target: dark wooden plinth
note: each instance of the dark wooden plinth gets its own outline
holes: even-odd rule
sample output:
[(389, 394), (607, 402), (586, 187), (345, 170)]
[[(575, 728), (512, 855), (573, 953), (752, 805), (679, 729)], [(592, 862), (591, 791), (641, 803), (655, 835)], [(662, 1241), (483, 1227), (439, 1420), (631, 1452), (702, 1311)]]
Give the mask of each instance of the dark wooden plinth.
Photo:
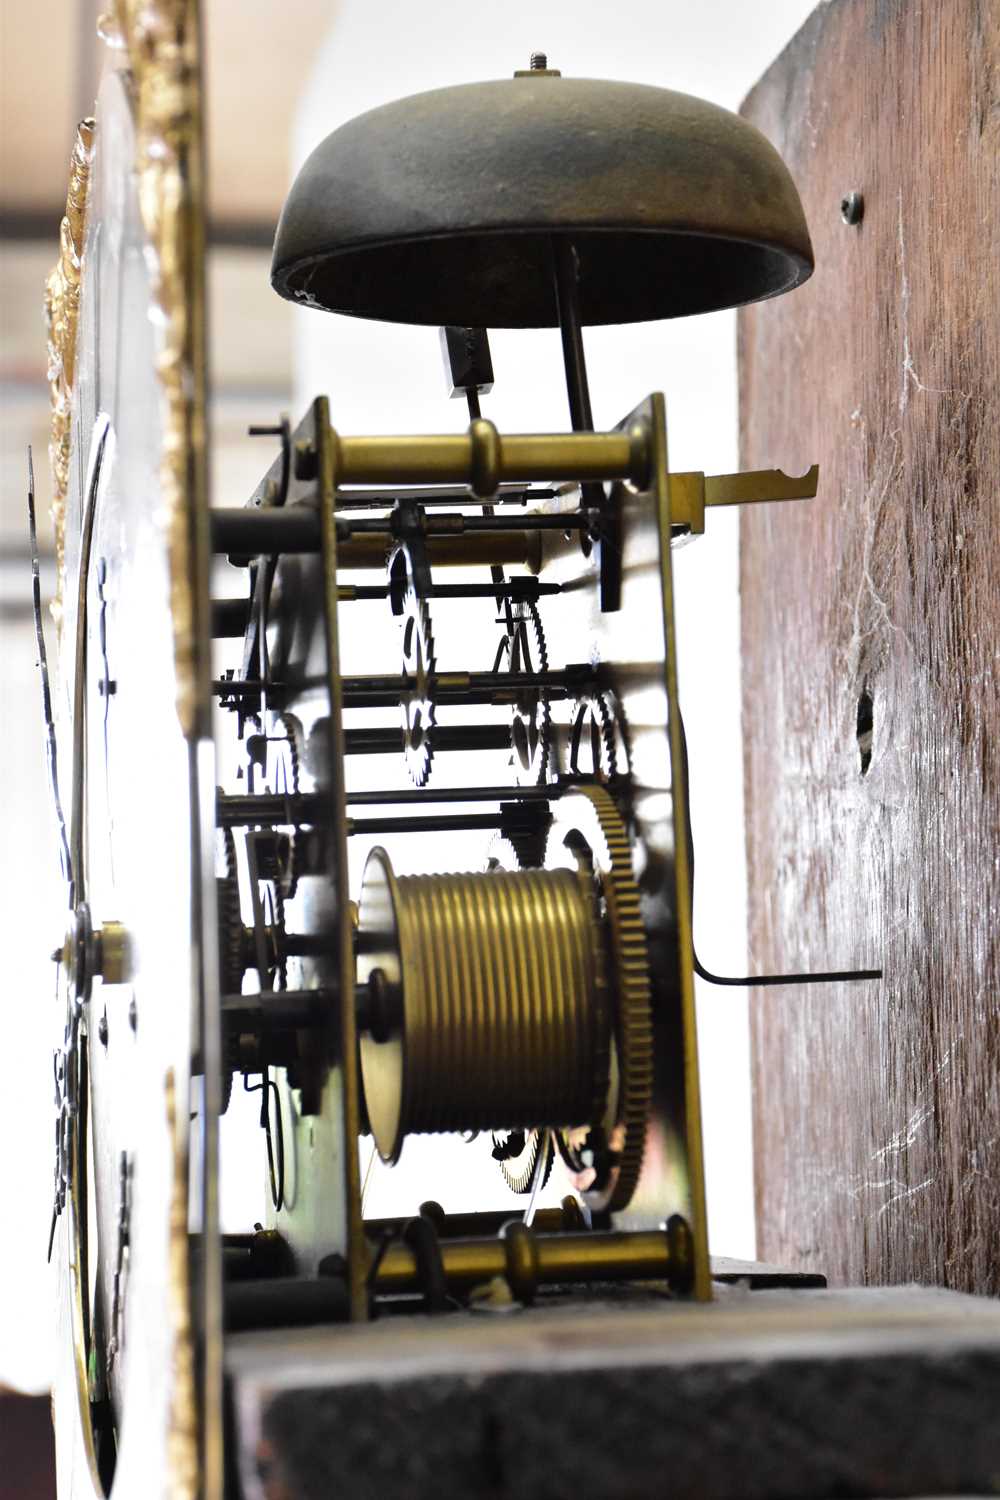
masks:
[(373, 1327), (238, 1335), (229, 1340), (228, 1368), (245, 1494), (284, 1500), (593, 1500), (638, 1496), (690, 1500), (770, 1500), (994, 1493), (1000, 1481), (1000, 1305), (938, 1290), (903, 1288), (865, 1291), (728, 1292), (714, 1305), (593, 1306), (524, 1312), (385, 1319)]
[[(743, 112), (773, 140), (798, 182), (814, 241), (818, 270), (803, 290), (740, 314), (742, 465), (799, 471), (820, 462), (820, 494), (808, 505), (763, 507), (743, 518), (741, 576), (751, 951), (757, 972), (883, 965), (884, 983), (758, 992), (753, 1001), (758, 1252), (766, 1259), (826, 1269), (832, 1284), (917, 1280), (981, 1292), (1000, 1291), (1000, 6), (993, 0), (841, 0), (821, 6), (747, 99)], [(840, 201), (852, 191), (864, 195), (861, 224), (844, 223)]]

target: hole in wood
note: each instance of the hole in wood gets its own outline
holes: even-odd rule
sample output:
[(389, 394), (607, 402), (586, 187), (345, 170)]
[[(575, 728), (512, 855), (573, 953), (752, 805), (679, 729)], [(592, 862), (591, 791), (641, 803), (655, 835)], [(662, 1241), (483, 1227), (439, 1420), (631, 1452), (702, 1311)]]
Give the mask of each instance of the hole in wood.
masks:
[(868, 689), (864, 687), (858, 701), (856, 727), (857, 742), (860, 759), (860, 769), (862, 776), (867, 773), (871, 764), (874, 720), (873, 715), (873, 699)]

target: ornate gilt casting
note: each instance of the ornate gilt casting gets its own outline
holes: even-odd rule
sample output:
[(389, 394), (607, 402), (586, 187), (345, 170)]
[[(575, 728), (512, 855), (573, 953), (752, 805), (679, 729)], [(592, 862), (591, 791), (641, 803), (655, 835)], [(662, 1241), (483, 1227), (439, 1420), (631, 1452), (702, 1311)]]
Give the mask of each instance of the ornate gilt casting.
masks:
[(45, 306), (48, 335), (47, 373), (51, 398), (50, 459), (53, 477), (52, 515), (57, 561), (57, 593), (52, 609), (57, 622), (61, 615), (61, 587), (65, 523), (65, 503), (68, 481), (71, 441), (72, 397), (75, 372), (76, 341), (87, 196), (95, 123), (89, 116), (79, 124), (72, 154), (66, 210), (60, 226), (60, 255), (45, 284)]
[(125, 51), (132, 80), (136, 134), (136, 165), (140, 211), (153, 254), (152, 300), (162, 319), (158, 368), (164, 405), (161, 489), (168, 523), (178, 716), (186, 736), (196, 732), (198, 659), (195, 590), (196, 531), (205, 521), (207, 498), (205, 411), (206, 372), (204, 270), (204, 215), (198, 0), (119, 0), (98, 25), (106, 43)]

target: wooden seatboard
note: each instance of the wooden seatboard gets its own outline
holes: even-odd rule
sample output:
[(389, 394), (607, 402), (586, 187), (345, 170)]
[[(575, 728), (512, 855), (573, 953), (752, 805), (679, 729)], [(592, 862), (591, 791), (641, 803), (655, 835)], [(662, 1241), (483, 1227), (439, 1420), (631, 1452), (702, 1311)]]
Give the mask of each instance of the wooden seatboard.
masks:
[(640, 1303), (599, 1300), (524, 1311), (388, 1318), (373, 1325), (239, 1334), (227, 1341), (227, 1361), (241, 1474), (246, 1495), (315, 1500), (337, 1492), (363, 1500), (450, 1500), (478, 1494), (501, 1500), (599, 1500), (628, 1495), (702, 1500), (989, 1493), (1000, 1467), (1000, 1305), (943, 1290), (911, 1287), (841, 1292), (721, 1290), (714, 1304), (673, 1303), (647, 1290)]

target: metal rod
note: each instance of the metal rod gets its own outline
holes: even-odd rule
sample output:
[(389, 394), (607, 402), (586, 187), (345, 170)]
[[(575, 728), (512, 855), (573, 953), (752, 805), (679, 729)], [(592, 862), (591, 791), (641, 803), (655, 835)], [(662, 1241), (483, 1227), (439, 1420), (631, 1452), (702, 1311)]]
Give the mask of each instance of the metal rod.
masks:
[(318, 794), (301, 794), (284, 796), (263, 794), (253, 795), (234, 795), (220, 794), (216, 801), (216, 822), (219, 827), (234, 827), (315, 825), (322, 819), (328, 805), (328, 799)]
[(337, 992), (329, 988), (298, 991), (273, 991), (256, 994), (236, 994), (224, 995), (221, 1000), (221, 1014), (225, 1025), (236, 1032), (256, 1032), (266, 1025), (293, 1030), (322, 1022), (331, 1008), (337, 1004)]
[(407, 805), (414, 803), (443, 803), (525, 801), (548, 802), (559, 797), (559, 789), (555, 786), (489, 786), (461, 788), (409, 788), (347, 792), (346, 803), (354, 806)]
[(755, 988), (793, 985), (877, 980), (883, 977), (882, 969), (865, 969), (778, 974), (751, 975), (736, 977), (716, 975), (704, 967), (694, 952), (693, 957), (693, 968), (701, 978), (714, 985)]
[[(458, 1293), (489, 1282), (495, 1277), (506, 1277), (515, 1295), (530, 1302), (538, 1286), (549, 1284), (631, 1280), (665, 1280), (680, 1290), (689, 1288), (692, 1268), (690, 1233), (683, 1221), (674, 1218), (665, 1230), (539, 1234), (519, 1223), (509, 1228), (503, 1237), (440, 1241), (441, 1262), (449, 1289)], [(396, 1241), (384, 1251), (375, 1274), (375, 1290), (380, 1293), (413, 1293), (422, 1289), (416, 1252), (410, 1245)]]
[[(525, 692), (540, 691), (553, 701), (577, 696), (593, 687), (593, 672), (587, 669), (576, 671), (560, 670), (518, 673), (490, 672), (435, 674), (429, 677), (427, 691), (437, 704), (509, 704)], [(404, 675), (343, 678), (344, 708), (390, 707), (398, 704), (414, 684)]]
[[(424, 532), (430, 541), (439, 536), (459, 536), (467, 534), (518, 531), (586, 529), (591, 523), (591, 516), (575, 510), (559, 514), (530, 513), (519, 516), (494, 515), (466, 516), (459, 514), (443, 514), (425, 518)], [(345, 523), (349, 528), (350, 537), (368, 535), (395, 536), (388, 517), (355, 519)]]
[[(463, 485), (448, 486), (420, 486), (384, 488), (368, 488), (361, 490), (338, 489), (336, 495), (336, 509), (370, 509), (390, 508), (401, 499), (424, 505), (449, 504), (479, 504), (479, 500)], [(532, 501), (547, 501), (555, 498), (557, 492), (550, 487), (532, 487), (522, 484), (501, 485), (492, 499), (492, 503), (524, 505)]]
[[(510, 729), (505, 725), (471, 725), (450, 727), (435, 726), (430, 732), (432, 747), (439, 752), (452, 752), (508, 749), (510, 745)], [(345, 754), (400, 754), (403, 748), (402, 730), (387, 728), (346, 729), (344, 735)]]
[(340, 483), (468, 483), (479, 498), (492, 498), (502, 483), (514, 481), (568, 481), (629, 479), (640, 488), (645, 488), (649, 465), (649, 442), (642, 431), (530, 435), (501, 435), (491, 423), (481, 418), (464, 434), (405, 437), (376, 436), (336, 438), (336, 475)]
[[(801, 973), (736, 976), (720, 976), (707, 969), (701, 962), (692, 944), (692, 962), (695, 973), (707, 982), (723, 987), (776, 987), (789, 985), (879, 980), (883, 977), (882, 969), (863, 969)], [(694, 893), (695, 858), (693, 833), (691, 826), (687, 742), (683, 716), (679, 714), (678, 719), (680, 730), (685, 792), (687, 808), (688, 852), (692, 900)]]
[(213, 552), (250, 558), (281, 553), (314, 553), (320, 551), (320, 525), (318, 513), (307, 506), (295, 505), (285, 508), (266, 507), (214, 509), (210, 512), (210, 533)]
[[(497, 1236), (513, 1218), (519, 1217), (517, 1204), (507, 1209), (448, 1213), (437, 1203), (430, 1201), (420, 1205), (420, 1216), (430, 1218), (441, 1239), (460, 1239)], [(551, 1233), (609, 1229), (611, 1225), (610, 1215), (593, 1211), (591, 1226), (586, 1225), (579, 1199), (568, 1193), (558, 1207), (541, 1208), (536, 1211), (533, 1227), (537, 1233)], [(401, 1236), (411, 1216), (365, 1220), (363, 1226), (366, 1237), (377, 1241), (386, 1235)], [(253, 1236), (231, 1236), (233, 1246), (251, 1241)]]
[[(427, 535), (426, 542), (429, 561), (435, 567), (493, 565), (499, 562), (527, 568), (531, 572), (537, 572), (541, 564), (541, 531), (536, 528), (527, 529), (522, 523), (514, 529), (503, 529), (490, 533), (461, 534), (457, 531)], [(390, 530), (383, 525), (377, 529), (337, 541), (337, 562), (340, 569), (370, 568), (384, 570), (394, 538)]]
[[(318, 513), (302, 504), (283, 508), (214, 509), (210, 514), (213, 552), (251, 557), (281, 553), (313, 553), (319, 551), (320, 525)], [(576, 511), (559, 514), (531, 513), (514, 516), (466, 516), (459, 514), (428, 517), (425, 531), (430, 541), (474, 534), (522, 533), (531, 531), (584, 529), (591, 524), (591, 517)], [(370, 536), (392, 539), (394, 534), (388, 518), (376, 517), (337, 522), (344, 533), (338, 550), (349, 556), (351, 538)]]
[(364, 585), (357, 586), (351, 585), (340, 585), (337, 590), (337, 603), (383, 601), (389, 597), (389, 590), (387, 586)]
[(240, 638), (244, 636), (250, 616), (251, 608), (250, 601), (245, 598), (213, 600), (211, 608), (211, 631), (213, 638), (220, 639), (227, 638)]
[(580, 316), (577, 252), (571, 239), (564, 235), (556, 235), (552, 239), (556, 298), (572, 427), (577, 432), (592, 432), (593, 423)]
[[(443, 534), (435, 534), (433, 527), (428, 528), (427, 546), (430, 563), (436, 566), (464, 566), (503, 563), (526, 567), (536, 573), (540, 567), (541, 530), (585, 524), (576, 513), (565, 518), (548, 516), (501, 517), (495, 526), (480, 517), (454, 519), (457, 524), (465, 519), (476, 523), (468, 527), (448, 522)], [(282, 554), (314, 554), (320, 551), (321, 526), (319, 514), (305, 505), (295, 505), (285, 508), (214, 509), (210, 514), (212, 550), (240, 561)], [(394, 534), (382, 518), (338, 523), (337, 563), (339, 568), (384, 568)]]
[[(518, 694), (516, 689), (481, 689), (453, 690), (436, 693), (434, 701), (440, 706), (507, 706), (516, 701)], [(343, 706), (345, 710), (388, 708), (398, 706), (401, 696), (397, 693), (359, 690), (353, 693), (344, 693)], [(566, 692), (557, 690), (551, 694), (553, 701), (561, 701), (567, 696)]]
[[(552, 241), (556, 302), (560, 328), (571, 425), (576, 433), (592, 432), (593, 421), (583, 340), (579, 298), (579, 272), (577, 251), (571, 239), (564, 235), (556, 235)], [(591, 509), (603, 509), (605, 496), (599, 483), (590, 482), (582, 485), (582, 499)]]
[[(327, 801), (322, 794), (311, 793), (284, 796), (269, 794), (219, 794), (216, 804), (216, 822), (219, 827), (234, 827), (315, 825), (324, 817)], [(407, 806), (416, 804), (457, 803), (549, 802), (560, 796), (557, 786), (487, 786), (463, 788), (405, 788), (347, 792), (346, 803), (352, 806)]]
[[(577, 696), (592, 689), (595, 675), (589, 667), (582, 666), (544, 671), (515, 673), (484, 671), (469, 673), (451, 673), (429, 674), (427, 693), (438, 702), (491, 702), (498, 693), (504, 702), (509, 701), (509, 694), (541, 689), (554, 696)], [(405, 675), (366, 675), (345, 677), (341, 681), (344, 697), (364, 706), (391, 706), (398, 703), (414, 685)], [(271, 695), (279, 695), (289, 690), (285, 684), (273, 681), (263, 684), (259, 681), (223, 678), (212, 681), (212, 692), (217, 697), (257, 695), (263, 688)]]
[(498, 813), (384, 817), (356, 819), (348, 819), (348, 835), (382, 835), (392, 833), (413, 833), (486, 829), (500, 829), (506, 820)]
[[(593, 689), (596, 674), (588, 664), (565, 668), (523, 672), (483, 671), (428, 674), (428, 695), (435, 696), (440, 692), (461, 692), (466, 690), (502, 686), (520, 690), (543, 688), (551, 690), (566, 688), (578, 694)], [(405, 693), (413, 684), (406, 676), (367, 674), (342, 677), (343, 691), (348, 692), (366, 690)]]
[(226, 1284), (224, 1290), (224, 1321), (227, 1332), (347, 1323), (352, 1313), (344, 1276), (340, 1275), (314, 1278), (284, 1276), (232, 1281)]
[(280, 938), (281, 947), (286, 955), (293, 956), (324, 957), (332, 954), (329, 938), (317, 934), (291, 933), (283, 932)]
[(499, 584), (457, 584), (453, 585), (431, 584), (427, 597), (435, 599), (451, 599), (492, 597), (500, 599), (509, 598), (515, 601), (533, 601), (540, 597), (549, 597), (563, 592), (563, 584), (543, 582), (531, 577), (509, 579)]
[(227, 679), (227, 678), (213, 680), (211, 686), (212, 695), (219, 698), (231, 697), (236, 698), (251, 696), (259, 696), (263, 691), (270, 695), (280, 696), (286, 689), (283, 683), (271, 681), (264, 683), (259, 680)]
[[(339, 1003), (337, 988), (328, 984), (324, 987), (308, 990), (269, 991), (247, 994), (229, 994), (221, 997), (220, 1011), (223, 1021), (230, 1033), (259, 1037), (269, 1030), (293, 1030), (325, 1025), (331, 1012)], [(360, 981), (354, 985), (354, 1002), (361, 1029), (370, 1029), (368, 1018), (373, 1001), (372, 986)], [(194, 1059), (200, 1066), (200, 1057)]]
[[(558, 583), (542, 582), (533, 577), (514, 577), (499, 585), (489, 584), (432, 584), (426, 592), (426, 598), (437, 600), (489, 598), (510, 599), (516, 602), (533, 602), (542, 597), (551, 596), (564, 592), (564, 586)], [(357, 586), (345, 585), (338, 588), (338, 602), (381, 600), (389, 597), (389, 587), (365, 585)]]

